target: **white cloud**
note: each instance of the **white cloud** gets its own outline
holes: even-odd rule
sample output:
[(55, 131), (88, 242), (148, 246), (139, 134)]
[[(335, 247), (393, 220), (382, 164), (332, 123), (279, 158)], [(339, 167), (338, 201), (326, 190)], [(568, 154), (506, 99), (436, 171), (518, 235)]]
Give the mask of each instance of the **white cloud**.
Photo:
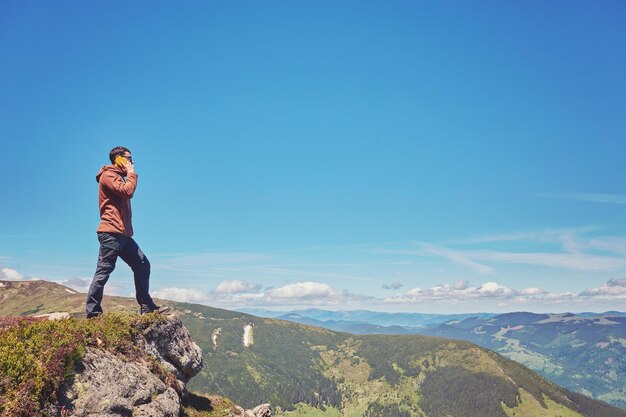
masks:
[(445, 301), (456, 303), (469, 300), (486, 299), (506, 299), (511, 298), (518, 294), (518, 291), (494, 282), (486, 282), (477, 287), (471, 287), (467, 281), (460, 281), (453, 284), (441, 284), (427, 289), (415, 288), (408, 291), (404, 294), (386, 298), (382, 301), (386, 303), (409, 303), (422, 302)]
[(574, 292), (567, 291), (565, 292), (560, 292), (552, 293), (546, 292), (542, 295), (536, 298), (551, 302), (556, 301), (558, 302), (561, 301), (576, 300), (580, 295)]
[(277, 288), (273, 288), (268, 290), (265, 295), (267, 299), (274, 300), (286, 299), (293, 300), (329, 299), (335, 298), (340, 294), (330, 286), (326, 284), (315, 282), (299, 282), (301, 283), (290, 284)]
[(529, 287), (519, 290), (494, 281), (485, 282), (478, 286), (472, 285), (467, 281), (460, 281), (450, 284), (441, 284), (425, 289), (417, 287), (409, 289), (405, 293), (385, 298), (366, 296), (339, 290), (325, 283), (308, 281), (289, 284), (280, 287), (263, 290), (256, 289), (249, 292), (207, 292), (190, 288), (167, 288), (154, 292), (153, 296), (169, 300), (212, 305), (229, 308), (236, 308), (244, 305), (248, 307), (289, 306), (353, 306), (357, 308), (376, 305), (404, 305), (413, 304), (424, 306), (435, 303), (440, 304), (498, 306), (521, 304), (539, 306), (545, 311), (550, 310), (553, 305), (594, 305), (598, 306), (605, 302), (620, 303), (626, 301), (626, 279), (619, 279), (610, 281), (597, 287), (589, 288), (582, 292), (549, 292), (537, 287)]
[(520, 291), (494, 282), (486, 282), (477, 287), (469, 286), (455, 288), (455, 285), (443, 284), (426, 289), (416, 288), (411, 289), (404, 294), (386, 298), (382, 302), (389, 304), (402, 304), (413, 303), (420, 304), (436, 302), (444, 302), (454, 304), (477, 301), (488, 302), (492, 300), (507, 301), (513, 303), (533, 303), (537, 305), (542, 305), (548, 310), (552, 304), (563, 304), (570, 303), (574, 304), (606, 302), (621, 303), (626, 301), (626, 279), (616, 279), (596, 287), (589, 288), (579, 293), (571, 292), (549, 292), (540, 288), (532, 287), (526, 288)]
[[(313, 305), (335, 305), (339, 303), (357, 303), (364, 300), (373, 300), (374, 298), (350, 293), (346, 291), (340, 291), (327, 284), (309, 281), (290, 284), (275, 288), (269, 288), (263, 291), (256, 286), (252, 287), (248, 283), (248, 292), (228, 291), (213, 291), (207, 292), (190, 288), (166, 288), (153, 292), (154, 297), (175, 301), (205, 304), (234, 308), (244, 305), (248, 307), (255, 306), (261, 307), (266, 306), (287, 306), (298, 305), (302, 306)], [(229, 284), (222, 287), (239, 290), (240, 286)]]
[(539, 295), (546, 294), (546, 291), (539, 288), (533, 287), (524, 288), (521, 292), (522, 295), (529, 296), (534, 296)]
[(469, 281), (461, 280), (463, 281), (458, 281), (453, 284), (452, 285), (451, 287), (456, 290), (463, 290), (468, 288), (469, 286)]
[(215, 290), (215, 293), (220, 294), (224, 294), (241, 293), (250, 292), (258, 290), (259, 286), (255, 284), (246, 282), (239, 280), (234, 280), (230, 281), (224, 281), (219, 284)]
[(4, 268), (0, 268), (0, 279), (3, 280), (17, 281), (21, 280), (25, 280), (29, 279), (29, 278), (21, 274), (17, 271), (14, 269), (3, 267)]
[[(60, 284), (75, 290), (83, 293), (87, 293), (91, 283), (91, 279), (75, 277), (73, 277), (65, 280), (57, 281)], [(109, 289), (108, 285), (106, 288)]]
[(615, 298), (622, 299), (626, 300), (626, 279), (621, 279), (617, 280), (611, 280), (597, 288), (589, 288), (582, 292), (580, 295), (584, 297), (609, 298)]
[(188, 288), (182, 288), (172, 287), (170, 288), (165, 288), (152, 292), (152, 297), (157, 298), (180, 302), (206, 304), (214, 301), (214, 297), (211, 294), (198, 289)]
[[(517, 294), (517, 291), (507, 287), (499, 284), (495, 282), (488, 282), (481, 285), (477, 290), (478, 294), (483, 294), (489, 296), (498, 296), (507, 297), (512, 296)], [(467, 291), (467, 287), (466, 289), (461, 291)]]
[(6, 267), (0, 267), (0, 280), (17, 281), (28, 281), (41, 280), (41, 278), (22, 274), (14, 269)]

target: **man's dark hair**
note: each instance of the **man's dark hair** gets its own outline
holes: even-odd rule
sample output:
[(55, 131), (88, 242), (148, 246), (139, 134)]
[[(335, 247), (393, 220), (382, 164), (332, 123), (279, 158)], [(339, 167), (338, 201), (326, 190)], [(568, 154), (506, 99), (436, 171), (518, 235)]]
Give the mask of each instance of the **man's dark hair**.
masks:
[(130, 150), (125, 147), (121, 146), (117, 146), (110, 151), (109, 157), (112, 164), (113, 164), (116, 157), (119, 156), (124, 156), (125, 152), (131, 153)]

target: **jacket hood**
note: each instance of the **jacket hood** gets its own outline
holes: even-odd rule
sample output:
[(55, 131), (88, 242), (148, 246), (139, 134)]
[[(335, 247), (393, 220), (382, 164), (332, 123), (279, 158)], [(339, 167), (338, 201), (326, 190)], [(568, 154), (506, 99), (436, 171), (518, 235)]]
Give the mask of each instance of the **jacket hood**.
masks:
[(106, 171), (111, 171), (116, 173), (122, 176), (125, 176), (125, 172), (121, 168), (116, 165), (110, 164), (112, 165), (106, 165), (101, 168), (96, 176), (96, 181), (99, 183), (101, 175)]

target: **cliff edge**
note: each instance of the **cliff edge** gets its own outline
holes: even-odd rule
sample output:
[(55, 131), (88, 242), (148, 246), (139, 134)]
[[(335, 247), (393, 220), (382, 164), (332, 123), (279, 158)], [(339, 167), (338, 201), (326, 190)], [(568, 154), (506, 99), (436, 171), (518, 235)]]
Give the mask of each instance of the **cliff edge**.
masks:
[[(188, 393), (186, 386), (189, 379), (199, 373), (203, 366), (202, 351), (177, 316), (107, 314), (96, 319), (84, 320), (73, 318), (50, 320), (46, 317), (0, 318), (0, 417), (44, 416), (49, 417), (174, 417), (190, 415), (211, 415), (212, 406), (210, 398)], [(239, 416), (267, 417), (272, 415), (268, 403), (251, 410), (244, 410), (227, 401), (226, 415)], [(185, 406), (191, 404), (189, 411)]]

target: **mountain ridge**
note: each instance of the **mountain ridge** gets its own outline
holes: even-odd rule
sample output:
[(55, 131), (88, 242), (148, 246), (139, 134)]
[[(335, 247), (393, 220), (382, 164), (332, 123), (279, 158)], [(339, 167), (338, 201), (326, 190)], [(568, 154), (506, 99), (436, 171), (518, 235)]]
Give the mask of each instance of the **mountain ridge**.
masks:
[[(428, 318), (437, 325), (406, 327), (380, 326), (365, 322), (315, 320), (305, 315), (312, 311), (316, 317), (346, 317), (343, 313), (327, 312), (319, 310), (296, 310), (279, 317), (295, 322), (312, 324), (333, 330), (359, 334), (423, 334), (465, 340), (496, 351), (527, 366), (556, 383), (566, 388), (626, 409), (626, 376), (622, 370), (626, 365), (626, 313), (618, 311), (573, 313), (536, 313), (524, 311), (500, 314), (462, 315), (448, 320), (446, 315)], [(363, 312), (359, 312), (357, 317), (364, 318)], [(373, 316), (377, 314), (369, 311), (368, 315)]]
[[(243, 405), (269, 401), (276, 405), (277, 414), (292, 417), (315, 416), (415, 416), (442, 417), (450, 414), (458, 417), (528, 415), (609, 417), (626, 416), (626, 412), (556, 386), (519, 364), (468, 342), (415, 335), (353, 335), (285, 321), (265, 318), (201, 305), (163, 301), (181, 314), (181, 319), (203, 351), (206, 366), (188, 386), (195, 391), (224, 395)], [(32, 285), (31, 293), (46, 292), (47, 296), (35, 294), (30, 302), (24, 294), (26, 283), (0, 287), (0, 315), (5, 313), (4, 306), (10, 290), (13, 295), (22, 294), (20, 301), (22, 311), (53, 312), (57, 307), (45, 301), (46, 297), (58, 299), (52, 292), (68, 294), (65, 298), (75, 298), (75, 301), (62, 300), (64, 305), (74, 304), (73, 314), (82, 314), (83, 295), (67, 293), (65, 288), (40, 284)], [(134, 300), (119, 298), (104, 301), (124, 309), (134, 309)], [(6, 310), (16, 311), (20, 307), (9, 301)], [(483, 395), (486, 386), (493, 386), (492, 395)], [(249, 345), (243, 343), (246, 330), (249, 336)]]

